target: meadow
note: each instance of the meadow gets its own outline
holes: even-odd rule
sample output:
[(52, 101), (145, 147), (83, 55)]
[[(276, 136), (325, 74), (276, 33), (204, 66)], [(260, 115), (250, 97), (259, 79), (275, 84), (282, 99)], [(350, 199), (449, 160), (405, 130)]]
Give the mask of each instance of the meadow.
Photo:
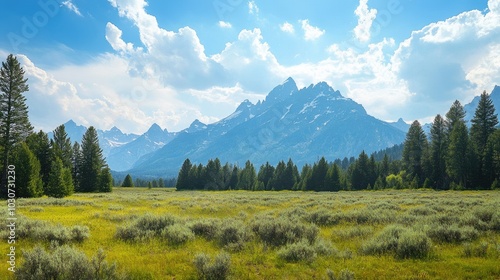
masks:
[[(111, 194), (76, 194), (62, 199), (44, 198), (17, 199), (16, 258), (16, 270), (21, 270), (43, 255), (47, 264), (49, 255), (57, 252), (67, 260), (72, 253), (78, 261), (86, 261), (88, 265), (96, 264), (104, 275), (106, 269), (115, 270), (114, 274), (125, 279), (379, 279), (500, 279), (500, 191), (463, 191), (393, 190), (324, 193), (318, 192), (184, 191), (178, 192), (167, 189), (115, 188)], [(0, 249), (5, 260), (1, 262), (0, 279), (14, 279), (6, 263), (10, 245), (6, 241), (9, 233), (6, 227), (2, 227)]]

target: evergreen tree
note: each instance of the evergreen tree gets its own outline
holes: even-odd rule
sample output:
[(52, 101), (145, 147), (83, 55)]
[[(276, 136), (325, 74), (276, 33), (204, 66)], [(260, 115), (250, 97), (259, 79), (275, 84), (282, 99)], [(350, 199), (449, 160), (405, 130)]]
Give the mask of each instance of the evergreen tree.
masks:
[(270, 189), (278, 191), (283, 190), (285, 189), (284, 180), (285, 175), (286, 165), (284, 161), (280, 161), (277, 165), (270, 183)]
[(330, 189), (326, 186), (325, 182), (326, 176), (329, 168), (326, 160), (323, 156), (318, 162), (313, 165), (311, 179), (311, 186), (310, 190), (319, 191), (327, 191)]
[(209, 160), (206, 167), (206, 179), (204, 187), (204, 189), (211, 190), (219, 190), (224, 188), (222, 169), (220, 161), (217, 157), (215, 160)]
[(154, 188), (158, 188), (158, 181), (157, 180), (153, 180), (152, 183), (152, 187)]
[(449, 143), (446, 161), (446, 169), (448, 174), (454, 183), (457, 183), (463, 187), (466, 187), (467, 180), (467, 176), (468, 158), (468, 135), (467, 128), (463, 122), (458, 122), (454, 127), (450, 135)]
[(415, 177), (421, 178), (425, 178), (424, 169), (424, 161), (428, 146), (426, 135), (418, 121), (414, 121), (410, 127), (405, 139), (403, 153), (403, 163), (406, 169), (409, 174), (411, 181)]
[(457, 99), (452, 105), (449, 110), (446, 114), (445, 117), (446, 117), (446, 121), (447, 135), (449, 136), (451, 133), (456, 124), (460, 122), (464, 124), (465, 124), (465, 117), (466, 113), (463, 107)]
[(310, 165), (306, 164), (302, 167), (300, 178), (300, 182), (298, 185), (297, 190), (310, 190), (312, 187), (311, 181), (312, 175), (312, 168)]
[(178, 190), (186, 190), (190, 189), (190, 172), (193, 166), (190, 160), (186, 159), (183, 163), (178, 175), (176, 186), (177, 191)]
[(229, 183), (228, 189), (231, 190), (235, 190), (237, 188), (238, 182), (239, 172), (239, 168), (236, 166), (234, 166), (232, 171), (231, 176)]
[(111, 172), (111, 170), (106, 165), (101, 171), (98, 178), (98, 191), (101, 192), (112, 192), (113, 184), (113, 178)]
[(127, 174), (121, 186), (122, 187), (134, 187), (134, 185), (133, 180), (130, 174)]
[(97, 132), (93, 126), (90, 126), (82, 138), (82, 157), (81, 164), (79, 172), (79, 189), (83, 192), (92, 192), (99, 191), (99, 178), (101, 171), (105, 164), (102, 154), (102, 150), (99, 146), (99, 144)]
[(52, 197), (60, 198), (71, 195), (73, 193), (74, 189), (70, 168), (64, 167), (62, 160), (58, 157), (54, 157), (54, 158), (49, 178), (49, 181), (45, 190), (45, 195)]
[(328, 170), (327, 175), (325, 181), (325, 187), (327, 191), (337, 191), (341, 190), (341, 183), (340, 170), (337, 164), (333, 164)]
[(72, 163), (72, 167), (71, 172), (75, 189), (75, 191), (81, 191), (80, 189), (79, 182), (80, 170), (82, 163), (82, 153), (81, 148), (79, 143), (75, 141), (72, 148), (72, 154), (71, 152), (72, 157), (71, 159)]
[(167, 187), (165, 185), (164, 179), (163, 178), (159, 178), (158, 182), (158, 186), (159, 188), (163, 188)]
[(12, 152), (13, 161), (12, 162), (16, 169), (16, 197), (23, 197), (27, 198), (32, 197), (39, 197), (43, 195), (43, 183), (40, 174), (40, 163), (34, 154), (30, 150), (25, 142), (22, 142), (15, 146)]
[(239, 175), (237, 187), (237, 189), (244, 190), (253, 190), (257, 180), (257, 177), (255, 169), (252, 163), (248, 160), (245, 164), (245, 166), (242, 170)]
[(300, 178), (297, 167), (293, 162), (291, 158), (287, 162), (283, 178), (283, 188), (287, 190), (292, 190), (293, 188), (300, 179)]
[(53, 132), (53, 138), (51, 141), (51, 145), (55, 156), (61, 159), (65, 168), (72, 168), (72, 150), (73, 152), (71, 141), (66, 132), (64, 124), (57, 127)]
[(357, 160), (352, 166), (351, 181), (352, 189), (357, 190), (366, 189), (370, 183), (370, 166), (369, 159), (366, 153), (362, 151)]
[(45, 190), (49, 180), (49, 176), (51, 169), (52, 162), (53, 156), (48, 135), (42, 131), (38, 131), (40, 132), (32, 134), (25, 140), (29, 148), (35, 155), (39, 161), (41, 166), (41, 170), (40, 172), (42, 179)]
[(432, 184), (435, 188), (442, 189), (446, 189), (446, 160), (447, 148), (446, 125), (444, 119), (438, 114), (435, 118), (432, 125), (430, 133), (431, 140), (430, 149), (432, 172), (431, 178)]
[(475, 157), (477, 161), (477, 165), (474, 170), (479, 176), (478, 184), (483, 188), (489, 188), (493, 182), (490, 177), (487, 170), (484, 165), (485, 160), (487, 156), (485, 153), (487, 143), (490, 136), (495, 131), (495, 127), (498, 123), (498, 120), (493, 103), (486, 91), (485, 91), (481, 94), (479, 103), (472, 121), (470, 132), (470, 140), (474, 150)]
[(484, 162), (484, 169), (485, 177), (493, 184), (494, 180), (500, 181), (500, 129), (496, 129), (489, 137), (486, 147)]
[(260, 168), (258, 174), (258, 180), (263, 183), (264, 187), (264, 190), (271, 190), (270, 184), (269, 184), (274, 175), (275, 169), (272, 165), (270, 165), (268, 161), (265, 165), (264, 163)]
[(9, 164), (9, 155), (15, 144), (24, 141), (32, 132), (33, 128), (29, 122), (28, 113), (28, 107), (26, 104), (26, 97), (22, 94), (30, 89), (24, 76), (25, 72), (20, 65), (16, 57), (10, 54), (0, 68), (0, 146), (2, 149), (2, 157), (1, 161), (2, 167), (0, 182), (3, 192), (6, 192), (6, 170)]

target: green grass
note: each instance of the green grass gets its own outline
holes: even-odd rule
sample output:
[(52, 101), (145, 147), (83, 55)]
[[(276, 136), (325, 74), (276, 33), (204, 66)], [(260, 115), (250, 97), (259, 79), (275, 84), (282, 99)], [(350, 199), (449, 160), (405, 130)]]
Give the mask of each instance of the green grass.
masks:
[[(19, 234), (16, 245), (17, 266), (23, 266), (22, 252), (31, 250), (39, 244), (49, 252), (51, 236), (64, 233), (65, 245), (83, 252), (90, 260), (101, 247), (108, 263), (116, 263), (118, 272), (128, 275), (130, 279), (196, 279), (203, 277), (201, 271), (209, 271), (217, 262), (217, 256), (224, 256), (220, 270), (231, 279), (328, 279), (328, 272), (339, 276), (341, 271), (352, 273), (356, 279), (500, 279), (500, 191), (435, 192), (427, 190), (373, 191), (326, 193), (298, 192), (253, 192), (241, 191), (219, 192), (176, 192), (164, 189), (115, 188), (111, 194), (77, 194), (64, 199), (42, 198), (17, 200), (17, 217), (21, 219), (16, 230)], [(13, 278), (6, 263), (10, 245), (5, 240), (0, 245), (5, 260), (0, 264), (0, 279)], [(6, 240), (6, 227), (0, 229), (1, 239)], [(34, 230), (29, 232), (26, 226), (31, 226)]]

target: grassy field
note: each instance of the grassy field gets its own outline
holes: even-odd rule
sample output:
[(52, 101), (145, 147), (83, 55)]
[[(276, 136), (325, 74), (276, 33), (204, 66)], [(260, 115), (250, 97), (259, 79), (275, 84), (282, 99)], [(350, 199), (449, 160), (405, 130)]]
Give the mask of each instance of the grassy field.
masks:
[[(18, 221), (16, 250), (18, 267), (23, 265), (22, 252), (31, 250), (39, 243), (50, 252), (51, 240), (58, 240), (80, 250), (90, 257), (101, 248), (106, 252), (108, 262), (116, 262), (118, 271), (128, 275), (129, 279), (197, 279), (201, 277), (201, 265), (208, 265), (206, 257), (220, 256), (219, 262), (229, 267), (229, 279), (331, 279), (333, 273), (339, 279), (349, 279), (352, 275), (356, 279), (500, 279), (500, 192), (490, 191), (437, 192), (426, 190), (321, 193), (301, 192), (177, 192), (165, 189), (133, 189), (115, 188), (111, 194), (77, 194), (64, 199), (42, 198), (17, 200), (17, 213)], [(0, 274), (0, 279), (13, 279), (6, 262), (9, 246), (5, 240), (0, 246), (3, 257)], [(8, 233), (5, 227), (1, 231), (4, 241)]]

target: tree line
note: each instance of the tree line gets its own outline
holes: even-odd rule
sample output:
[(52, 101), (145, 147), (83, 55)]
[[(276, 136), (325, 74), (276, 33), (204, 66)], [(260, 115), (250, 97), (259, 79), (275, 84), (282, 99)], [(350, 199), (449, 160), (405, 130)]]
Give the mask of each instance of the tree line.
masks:
[(42, 131), (34, 133), (28, 115), (28, 107), (23, 93), (29, 90), (25, 73), (16, 57), (11, 54), (2, 65), (0, 72), (0, 148), (2, 158), (1, 165), (2, 174), (1, 185), (2, 193), (7, 194), (7, 169), (11, 166), (15, 166), (15, 187), (16, 197), (39, 197), (43, 195), (54, 197), (62, 197), (70, 195), (74, 192), (112, 192), (113, 178), (102, 154), (102, 150), (99, 146), (97, 131), (91, 126), (84, 135), (80, 142), (72, 142), (65, 130), (64, 124), (58, 127), (53, 131), (53, 138), (49, 139), (48, 134)]
[(455, 101), (444, 118), (437, 114), (432, 124), (430, 134), (426, 135), (418, 121), (414, 121), (410, 127), (403, 144), (369, 155), (362, 151), (358, 157), (329, 162), (323, 157), (312, 165), (306, 164), (299, 170), (292, 160), (280, 161), (275, 167), (268, 162), (262, 165), (258, 169), (248, 160), (243, 167), (227, 163), (222, 165), (219, 159), (209, 160), (206, 165), (192, 163), (188, 158), (184, 161), (178, 175), (176, 185), (177, 190), (293, 190), (328, 191), (372, 189), (431, 188), (439, 190), (456, 189), (491, 189), (500, 188), (500, 130), (497, 126), (498, 118), (489, 95), (483, 91), (469, 129), (465, 120), (465, 111), (459, 101)]

